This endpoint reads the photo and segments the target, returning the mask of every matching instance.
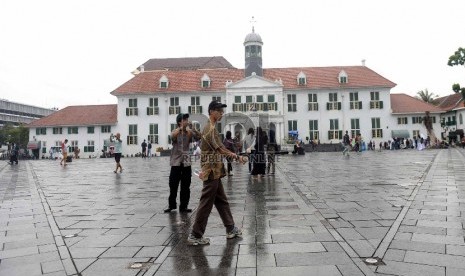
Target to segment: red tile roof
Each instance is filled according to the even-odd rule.
[[[463,106],[463,102],[462,95],[459,93],[455,93],[450,95],[438,98],[433,101],[433,105],[434,104],[439,107],[445,111],[451,110],[458,107],[462,107]]]
[[[392,114],[401,113],[425,113],[426,111],[433,112],[440,112],[444,111],[440,108],[431,104],[427,103],[422,100],[402,93],[402,94],[390,94]]]
[[[41,127],[64,126],[111,125],[117,124],[117,105],[84,105],[82,106],[69,106],[54,113],[46,117],[34,121],[27,125],[27,127]]]
[[[111,94],[117,96],[121,95],[140,94],[167,93],[200,92],[212,92],[225,91],[225,85],[226,81],[236,82],[244,78],[244,69],[212,69],[152,71],[140,73],[119,87],[114,90]],[[272,81],[281,80],[285,90],[298,89],[319,89],[323,88],[328,89],[345,88],[384,87],[393,88],[396,84],[378,74],[367,67],[363,66],[340,66],[338,67],[312,67],[290,68],[276,68],[264,69],[263,73],[263,77]],[[301,71],[307,76],[307,85],[302,86],[297,84],[297,76]],[[211,86],[208,88],[201,88],[201,79],[204,74],[208,75],[211,81]],[[343,70],[348,74],[348,83],[344,84],[340,84],[338,80],[339,73]],[[167,77],[169,82],[168,88],[160,88],[160,78],[164,75]]]

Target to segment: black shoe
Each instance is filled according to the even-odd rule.
[[[187,208],[183,209],[185,208],[181,209],[180,208],[179,212],[184,213],[188,213],[192,212],[192,209]]]
[[[167,213],[172,212],[170,211],[177,209],[175,208],[166,208],[168,209],[164,209],[164,213]]]

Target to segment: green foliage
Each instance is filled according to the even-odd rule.
[[[449,57],[448,64],[450,66],[464,65],[465,63],[465,48],[463,48],[459,47],[457,51],[451,56]],[[460,84],[456,83],[457,84],[453,84],[452,89],[455,93],[461,93],[463,101],[464,101],[464,107],[465,105],[465,87],[461,87]]]
[[[417,96],[416,97],[428,103],[432,103],[434,99],[438,97],[438,95],[433,94],[435,93],[431,93],[427,90],[429,89],[425,89],[417,92]]]
[[[449,57],[448,65],[450,66],[463,65],[465,64],[465,48],[461,48],[461,46],[453,55]]]
[[[2,128],[0,130],[0,143],[5,144],[11,142],[19,143],[22,147],[26,147],[27,144],[29,140],[29,129],[27,128],[23,125],[16,127],[11,124],[7,124]]]

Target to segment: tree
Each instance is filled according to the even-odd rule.
[[[8,123],[2,127],[0,130],[0,143],[12,143],[12,142],[20,144],[22,147],[26,147],[27,144],[29,139],[29,129],[24,126],[25,125],[20,125],[16,127],[11,124],[12,123]]]
[[[416,97],[428,103],[432,103],[434,99],[438,97],[438,95],[433,94],[435,93],[431,93],[427,90],[429,89],[425,89],[417,92],[417,96]]]
[[[459,47],[457,51],[452,55],[450,56],[448,61],[448,65],[452,67],[453,66],[464,65],[465,63],[465,48],[463,48]],[[465,107],[465,87],[461,87],[459,83],[456,83],[452,85],[452,90],[456,93],[461,93],[463,102]]]

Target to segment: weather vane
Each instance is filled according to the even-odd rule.
[[[254,23],[256,23],[256,21],[253,15],[250,21],[250,22],[252,25],[252,32],[254,32]]]

